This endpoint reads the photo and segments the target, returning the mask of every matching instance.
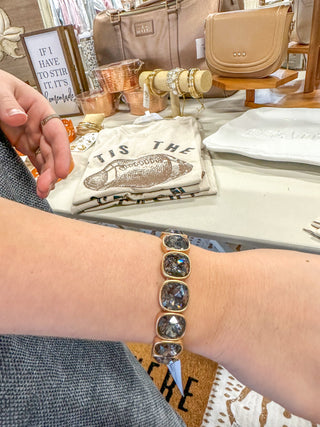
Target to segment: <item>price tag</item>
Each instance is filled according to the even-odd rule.
[[[144,83],[143,90],[143,107],[147,109],[149,109],[150,105],[150,94],[149,89],[146,83]]]
[[[196,44],[196,51],[197,59],[200,59],[205,58],[205,42],[204,38],[199,38],[195,40]]]

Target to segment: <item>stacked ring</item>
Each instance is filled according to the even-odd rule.
[[[46,117],[40,122],[41,128],[43,128],[48,122],[49,121],[52,119],[56,118],[60,119],[60,116],[59,115],[55,113],[56,114],[52,114]]]

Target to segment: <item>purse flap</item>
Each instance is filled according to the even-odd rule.
[[[290,5],[281,5],[274,7],[267,7],[258,9],[234,11],[230,12],[210,14],[206,19],[205,32],[205,37],[206,57],[207,61],[213,68],[217,67],[222,70],[226,67],[229,70],[233,68],[239,72],[243,69],[254,68],[262,64],[265,66],[271,65],[278,59],[282,52],[283,46],[283,39],[288,36],[286,21],[287,16]]]

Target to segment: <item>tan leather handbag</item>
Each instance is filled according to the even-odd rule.
[[[209,13],[216,12],[220,10],[229,10],[243,8],[243,0],[150,0],[144,2],[141,6],[134,10],[126,12],[112,11],[108,10],[98,13],[94,20],[93,32],[96,55],[99,65],[102,65],[127,59],[138,58],[144,61],[144,70],[152,70],[159,67],[168,70],[176,67],[189,68],[194,67],[207,69],[205,60],[204,45],[204,27],[205,19]]]
[[[231,12],[210,14],[206,19],[205,30],[206,62],[213,74],[227,77],[260,78],[268,76],[278,69],[285,60],[288,46],[290,29],[293,15],[290,4],[280,4],[276,6]]]

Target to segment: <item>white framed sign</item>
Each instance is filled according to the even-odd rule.
[[[72,26],[62,26],[25,34],[22,39],[24,47],[39,91],[47,98],[54,110],[61,116],[69,116],[82,114],[74,99],[77,94],[88,89],[82,63],[78,49],[75,38]]]

